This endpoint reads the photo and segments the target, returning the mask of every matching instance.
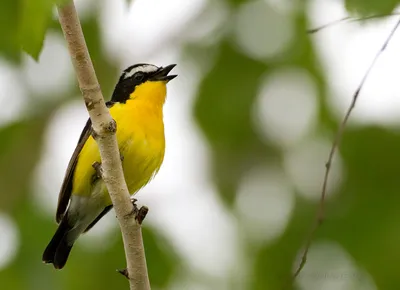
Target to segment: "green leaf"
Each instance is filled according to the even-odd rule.
[[[9,60],[14,61],[19,61],[20,57],[20,50],[18,40],[18,33],[19,5],[19,1],[15,0],[2,0],[0,3],[0,53],[4,56]]]
[[[119,228],[115,227],[115,233],[109,235],[106,242],[101,238],[92,241],[96,249],[90,249],[83,247],[79,239],[75,244],[65,268],[61,271],[57,271],[50,265],[44,265],[41,261],[41,254],[54,233],[57,226],[52,217],[45,217],[38,209],[34,200],[25,199],[20,201],[19,206],[13,210],[12,215],[18,227],[19,239],[16,259],[4,269],[0,270],[1,289],[28,289],[32,290],[53,289],[65,290],[70,289],[81,290],[94,289],[98,290],[115,289],[125,289],[130,286],[127,280],[115,271],[119,268],[124,268],[126,264],[123,244]],[[179,256],[176,255],[170,242],[162,237],[157,231],[147,228],[143,228],[143,236],[150,279],[153,289],[167,289],[176,268],[180,263]],[[107,243],[106,247],[101,247],[102,243]],[[102,225],[101,221],[96,227]],[[26,196],[30,195],[27,191]]]
[[[245,2],[249,2],[245,0],[228,0],[227,2],[232,5],[236,7],[241,5],[242,4],[247,3]]]
[[[48,27],[51,22],[52,14],[52,10],[54,2],[53,0],[38,0],[34,1],[30,0],[21,0],[21,15],[19,35],[20,39],[20,44],[23,50],[33,57],[36,60],[38,60],[40,53],[42,49],[46,32]]]
[[[206,77],[201,85],[198,97],[195,106],[195,115],[199,123],[212,143],[239,149],[248,144],[253,142],[256,137],[252,129],[251,112],[254,99],[255,99],[262,74],[266,72],[267,66],[251,59],[234,49],[229,43],[225,42],[221,46],[219,55],[213,69]]]
[[[260,77],[269,70],[267,65],[252,59],[235,49],[226,39],[221,45],[214,65],[211,71],[202,82],[194,108],[194,113],[200,126],[213,147],[214,161],[214,171],[213,175],[225,202],[231,204],[234,199],[237,186],[241,176],[250,168],[272,156],[276,156],[271,147],[261,141],[253,129],[252,112],[260,81]]]
[[[388,14],[392,13],[395,8],[400,4],[400,0],[346,0],[345,6],[349,13],[354,14],[365,16],[376,14]]]
[[[19,200],[23,198],[29,183],[28,181],[39,156],[43,133],[48,114],[42,116],[36,116],[31,119],[21,120],[4,128],[0,128],[0,177],[1,191],[5,194],[0,194],[0,209],[8,210],[14,207]]]

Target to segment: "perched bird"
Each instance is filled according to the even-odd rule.
[[[111,101],[107,102],[111,115],[117,124],[117,130],[116,134],[125,178],[129,191],[133,195],[150,181],[158,171],[163,161],[165,148],[163,116],[163,107],[166,97],[166,84],[178,75],[169,75],[175,64],[164,67],[159,67],[149,64],[136,64],[124,70],[114,90]],[[56,269],[62,269],[66,263],[72,247],[79,236],[91,229],[112,207],[112,203],[105,185],[92,165],[96,162],[101,163],[100,155],[96,141],[92,138],[91,120],[89,119],[85,126],[70,160],[59,195],[56,216],[58,228],[43,254],[42,260],[46,263],[52,263]]]

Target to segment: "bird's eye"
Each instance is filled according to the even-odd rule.
[[[134,78],[135,80],[140,82],[141,81],[144,79],[144,74],[141,72],[137,72],[136,74],[135,72]]]

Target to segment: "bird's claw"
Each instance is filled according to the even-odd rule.
[[[93,163],[92,166],[95,170],[96,172],[95,179],[99,179],[102,178],[102,170],[101,163],[96,161],[96,162]]]

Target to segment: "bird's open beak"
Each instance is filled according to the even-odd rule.
[[[168,82],[178,76],[176,75],[168,75],[168,74],[176,65],[177,64],[172,64],[165,67],[160,67],[150,78],[151,81],[164,81]]]

